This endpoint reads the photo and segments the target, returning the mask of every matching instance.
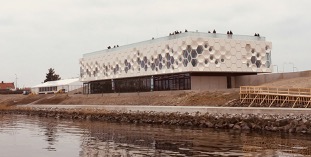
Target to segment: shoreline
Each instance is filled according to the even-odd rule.
[[[24,107],[10,107],[6,109],[0,109],[0,114],[17,114],[33,116],[46,117],[58,119],[71,119],[97,121],[104,121],[122,123],[156,124],[161,125],[184,126],[203,128],[231,129],[236,130],[261,131],[268,131],[290,133],[311,134],[311,114],[288,113],[284,114],[248,113],[231,113],[225,112],[221,113],[201,112],[160,112],[149,110],[150,111],[116,110],[107,110],[103,108],[95,108],[87,107],[83,108],[79,107],[71,108],[61,108],[53,107],[35,108],[26,106]]]
[[[97,110],[103,110],[111,112],[123,112],[127,113],[139,111],[140,112],[161,112],[176,113],[174,112],[183,113],[195,113],[199,112],[201,114],[207,113],[216,114],[216,113],[223,114],[267,114],[274,115],[272,114],[282,115],[286,115],[290,114],[292,115],[311,114],[311,108],[291,108],[269,107],[235,107],[203,106],[161,106],[139,105],[77,105],[68,105],[60,104],[56,105],[52,104],[49,105],[45,104],[38,104],[34,105],[17,105],[18,108],[25,108],[43,109],[41,110],[50,109],[77,109],[84,110],[82,109]]]

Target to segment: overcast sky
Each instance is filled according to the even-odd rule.
[[[220,33],[224,33],[228,30],[232,30],[234,34],[252,35],[256,32],[273,43],[272,56],[272,64],[278,65],[279,71],[283,71],[283,65],[286,72],[292,71],[293,65],[300,71],[311,69],[311,15],[311,0],[273,0],[269,1],[261,0],[219,0],[215,1],[207,0],[191,0],[186,1],[178,0],[115,0],[111,1],[103,0],[0,0],[0,81],[15,82],[15,76],[19,77],[17,81],[19,87],[28,87],[42,83],[49,68],[53,68],[63,79],[67,78],[78,77],[79,73],[79,60],[83,54],[104,49],[108,46],[129,44],[157,37],[167,36],[171,31],[188,29],[194,31],[206,32],[215,29]]]

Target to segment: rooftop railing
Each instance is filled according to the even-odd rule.
[[[226,34],[214,33],[192,32],[186,32],[182,33],[169,36],[162,37],[144,41],[136,43],[126,45],[114,48],[102,50],[84,54],[83,57],[91,56],[109,52],[113,52],[131,48],[138,47],[148,44],[152,44],[164,41],[166,41],[181,38],[192,36],[199,37],[215,38],[222,39],[228,39],[241,40],[260,41],[265,41],[265,37],[252,36],[244,35],[234,35],[236,34],[230,35]]]

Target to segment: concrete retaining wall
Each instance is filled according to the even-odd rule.
[[[275,81],[282,79],[289,79],[299,77],[311,77],[311,71],[302,71],[300,72],[281,73],[262,74],[256,75],[251,75],[239,76],[235,77],[235,87],[237,88],[241,86],[254,86]]]

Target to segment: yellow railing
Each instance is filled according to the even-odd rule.
[[[276,87],[254,86],[241,86],[240,89],[240,103],[243,104],[249,104],[249,106],[253,106],[256,105],[269,107],[274,106],[281,106],[279,107],[287,106],[296,107],[297,105],[301,106],[301,105],[306,108],[308,108],[311,103],[311,89],[309,88],[292,88]]]
[[[256,86],[241,86],[240,89],[240,94],[249,94],[253,93],[260,94],[271,94],[276,95],[274,94],[281,95],[287,95],[304,96],[310,96],[311,98],[311,88],[290,88],[278,87],[274,87]]]

